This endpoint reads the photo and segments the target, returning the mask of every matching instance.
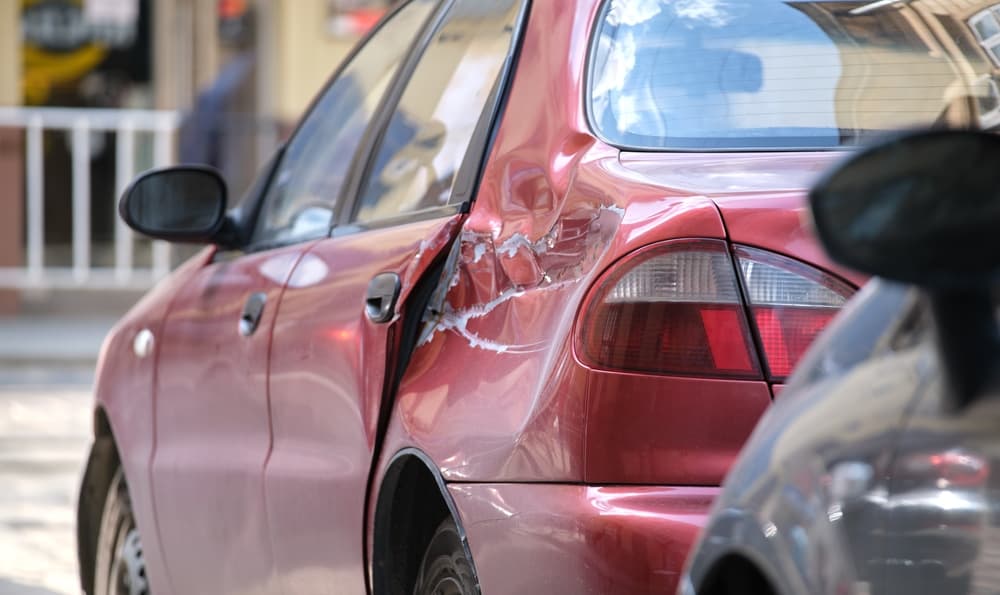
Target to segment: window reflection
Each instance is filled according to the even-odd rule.
[[[255,233],[255,244],[282,243],[324,236],[330,229],[335,206],[348,175],[352,160],[368,125],[406,55],[412,40],[435,6],[433,0],[416,0],[405,7],[381,27],[319,99],[292,139],[268,191]]]
[[[365,222],[448,204],[455,175],[461,165],[487,100],[509,51],[514,22],[521,3],[515,0],[470,0],[457,3],[449,14],[449,21],[430,44],[416,69],[387,128],[358,208],[356,220]]]
[[[920,125],[994,127],[999,123],[996,69],[1000,61],[1000,11],[992,3],[956,0],[915,0],[908,2],[713,0],[609,0],[594,50],[591,101],[593,125],[615,144],[654,148],[791,148],[832,147],[851,144],[880,131]]]

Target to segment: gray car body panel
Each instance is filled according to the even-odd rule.
[[[920,291],[875,279],[862,290],[814,345],[753,434],[730,473],[698,546],[693,550],[681,591],[702,593],[710,575],[736,556],[751,563],[780,594],[980,593],[1000,590],[1000,522],[994,510],[1000,499],[1000,473],[991,473],[991,467],[1000,465],[1000,399],[983,398],[960,412],[951,407],[941,375],[930,323]]]

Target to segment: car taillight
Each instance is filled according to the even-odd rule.
[[[578,352],[587,365],[626,371],[734,378],[760,378],[760,372],[733,265],[725,242],[716,240],[670,241],[639,252],[623,261],[599,286],[585,307],[579,334]]]
[[[819,332],[829,323],[854,289],[825,273],[797,261],[762,250],[739,246],[734,251],[738,266],[734,266],[728,246],[723,240],[677,240],[655,245],[625,258],[607,274],[587,301],[579,326],[577,352],[586,365],[621,371],[755,380],[763,377],[747,314],[748,310],[766,363],[768,381],[783,382]]]
[[[745,247],[736,247],[735,252],[741,273],[750,310],[765,358],[770,381],[779,382],[786,378],[814,339],[832,319],[854,291],[851,287],[823,272],[797,261],[762,250]]]

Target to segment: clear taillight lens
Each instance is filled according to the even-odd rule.
[[[760,378],[760,372],[733,265],[725,242],[713,240],[668,242],[626,258],[600,285],[586,306],[580,328],[578,352],[588,365],[627,371],[735,378]]]
[[[656,245],[623,259],[600,283],[587,302],[579,326],[577,352],[583,362],[594,367],[633,372],[743,379],[763,378],[750,324],[751,320],[770,382],[783,382],[814,339],[832,319],[854,290],[847,284],[806,264],[766,251],[742,246],[734,249],[736,263],[734,267],[727,244],[720,240],[679,240]],[[742,274],[742,288],[736,273]]]
[[[769,380],[776,382],[783,381],[791,372],[795,365],[815,338],[832,319],[854,291],[850,286],[816,269],[797,261],[762,250],[737,246],[735,253],[741,271],[752,318],[765,356]]]

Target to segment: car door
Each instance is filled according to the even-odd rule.
[[[386,107],[383,124],[371,134],[370,158],[359,166],[354,200],[332,237],[316,243],[294,269],[282,299],[272,341],[270,385],[274,447],[266,469],[266,500],[281,587],[288,593],[365,593],[364,536],[367,485],[387,404],[384,394],[391,381],[404,322],[422,313],[412,304],[437,278],[427,273],[445,256],[461,224],[485,155],[504,73],[510,61],[523,0],[458,0],[443,8],[435,27],[427,32],[424,51],[414,51]]]
[[[262,468],[270,447],[266,382],[268,341],[280,292],[289,273],[305,247],[298,246],[236,257],[220,254],[177,293],[162,327],[155,385],[155,448],[151,469],[151,484],[162,550],[174,593],[233,593],[267,585],[272,573],[262,487]]]
[[[887,539],[891,512],[889,495],[894,481],[893,457],[908,413],[925,381],[919,353],[911,341],[913,294],[907,287],[874,279],[861,290],[826,333],[821,335],[802,359],[778,401],[790,400],[765,416],[726,481],[727,488],[719,507],[748,510],[761,515],[759,523],[771,545],[762,546],[770,565],[795,592],[822,593],[885,593],[892,549]],[[766,535],[773,529],[778,535]]]
[[[263,472],[272,444],[267,377],[271,333],[281,294],[295,265],[316,239],[328,236],[350,164],[378,107],[398,72],[412,42],[436,9],[437,0],[413,0],[391,16],[345,65],[299,127],[266,183],[255,223],[245,252],[221,252],[176,295],[163,327],[156,384],[156,447],[152,468],[152,481],[161,542],[174,593],[274,592],[274,565],[264,497]]]
[[[811,380],[820,392],[830,392],[821,400],[804,403],[795,425],[783,431],[780,438],[799,452],[795,458],[820,472],[812,476],[823,498],[802,500],[810,513],[793,542],[811,544],[799,561],[816,583],[809,588],[823,593],[856,592],[886,595],[901,593],[961,593],[929,555],[967,557],[969,549],[950,539],[955,533],[937,524],[949,515],[941,513],[959,502],[948,493],[956,487],[941,483],[934,470],[949,469],[957,476],[968,471],[970,483],[980,480],[981,465],[971,463],[969,470],[961,469],[965,454],[949,449],[958,445],[954,432],[931,441],[926,429],[942,403],[942,390],[926,305],[911,288],[875,278],[859,295],[831,332],[821,338],[799,366],[796,383],[785,391],[801,399],[803,380]],[[806,447],[788,440],[794,433],[807,438]],[[845,368],[849,370],[834,382],[823,382]],[[790,469],[789,475],[796,478],[798,469]]]
[[[889,572],[884,589],[872,593],[955,594],[995,592],[1000,582],[1000,517],[996,514],[1000,496],[1000,407],[1000,398],[995,388],[978,400],[958,409],[952,400],[952,390],[944,376],[929,314],[925,311],[916,347],[921,351],[925,378],[896,448],[892,488],[889,500],[889,526],[886,562]]]

